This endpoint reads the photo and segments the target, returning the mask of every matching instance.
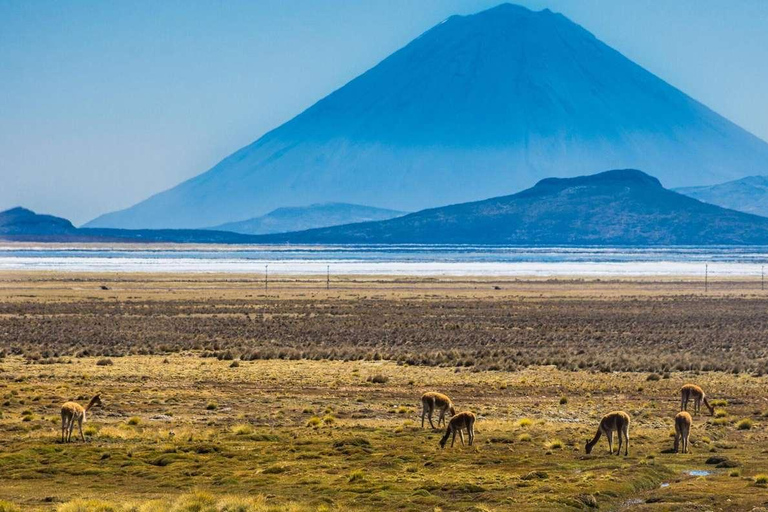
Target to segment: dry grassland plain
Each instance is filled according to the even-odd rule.
[[[719,280],[705,294],[699,281],[670,279],[616,280],[337,278],[326,291],[324,279],[275,277],[266,290],[260,276],[0,273],[0,511],[27,510],[94,511],[427,510],[750,510],[768,506],[768,297],[757,281]],[[420,394],[435,389],[451,395],[458,409],[477,413],[476,446],[438,449],[442,431],[420,428]],[[673,418],[679,407],[679,388],[688,381],[700,384],[716,405],[716,415],[694,416],[690,454],[673,454]],[[603,414],[618,408],[631,414],[629,457],[609,456],[604,438],[589,456],[583,450]],[[60,405],[70,399],[85,403],[98,390],[105,405],[89,412],[84,442],[60,444]]]

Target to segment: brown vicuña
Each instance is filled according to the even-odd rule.
[[[101,405],[100,395],[98,394],[93,397],[85,408],[74,402],[67,402],[61,407],[62,430],[62,442],[70,442],[71,440],[75,422],[78,422],[79,431],[82,441],[85,441],[82,428],[82,424],[86,419],[86,412],[96,405]]]
[[[452,435],[451,447],[453,447],[457,432],[460,436],[462,445],[464,445],[463,429],[466,429],[468,434],[468,442],[470,446],[473,445],[474,439],[474,424],[476,420],[475,413],[464,411],[453,416],[448,423],[447,429],[445,434],[439,443],[441,448],[444,448],[447,442],[448,438]]]
[[[603,434],[606,435],[609,446],[609,453],[613,454],[613,432],[618,432],[618,448],[616,455],[620,454],[623,441],[625,445],[625,451],[624,455],[628,456],[628,447],[629,441],[628,430],[630,422],[630,417],[625,411],[615,411],[607,414],[601,419],[597,432],[592,440],[586,443],[586,453],[590,454],[593,448]]]
[[[682,453],[688,453],[690,431],[692,424],[692,417],[688,412],[682,411],[675,416],[675,431],[674,450],[677,454],[682,443]]]
[[[438,428],[441,424],[445,425],[445,417],[446,411],[450,412],[451,417],[455,415],[455,409],[450,398],[444,394],[436,392],[427,392],[422,395],[421,400],[423,409],[421,418],[422,422],[422,428],[424,428],[424,422],[425,416],[428,416],[429,422],[432,428],[436,428],[432,421],[432,417],[435,409],[439,409],[440,413],[438,421]]]
[[[689,400],[694,399],[694,413],[699,415],[700,411],[702,401],[709,410],[711,415],[714,415],[714,408],[710,405],[702,388],[693,384],[685,384],[681,389],[681,411],[686,411]]]

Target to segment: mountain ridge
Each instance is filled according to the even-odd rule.
[[[295,231],[375,220],[384,220],[403,215],[407,212],[404,212],[347,203],[321,203],[302,207],[284,207],[276,209],[263,216],[224,224],[210,228],[211,229],[247,234],[268,234]]]
[[[622,169],[571,178],[547,178],[528,189],[515,194],[425,210],[389,220],[310,230],[302,232],[258,237],[263,243],[334,244],[367,243],[420,244],[594,245],[623,246],[694,245],[751,245],[768,243],[768,219],[707,204],[664,188],[658,179],[634,169]]]
[[[747,213],[768,217],[768,176],[761,176],[748,176],[741,179],[709,186],[685,187],[674,189],[678,192],[704,202]]]

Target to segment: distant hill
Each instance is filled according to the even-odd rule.
[[[536,12],[520,6],[505,4],[473,15],[449,17],[350,82],[284,124],[226,158],[206,172],[124,210],[106,214],[90,222],[87,227],[152,228],[202,228],[259,216],[285,205],[336,202],[375,205],[396,210],[412,211],[493,197],[500,191],[519,191],[549,176],[578,176],[598,169],[629,168],[647,169],[669,186],[708,185],[768,171],[768,144],[713,111],[631,61],[570,19],[546,9]]]
[[[0,240],[13,241],[68,242],[128,242],[143,243],[147,242],[170,243],[251,243],[255,241],[254,237],[235,233],[207,230],[128,230],[104,228],[77,228],[66,219],[49,215],[39,214],[25,208],[17,207],[0,213]]]
[[[704,202],[740,211],[768,217],[768,176],[751,176],[741,179],[711,186],[687,187],[675,189],[675,191],[694,198]]]
[[[390,219],[407,214],[405,212],[344,203],[328,203],[324,204],[316,204],[304,207],[289,207],[279,208],[263,216],[242,221],[223,224],[212,228],[220,230],[246,234],[266,234],[296,231],[361,222]]]
[[[541,245],[660,245],[768,244],[768,219],[707,204],[664,188],[657,179],[637,170],[613,170],[589,176],[562,179],[550,178],[542,180],[533,187],[513,195],[425,210],[387,221],[371,222],[292,233],[259,237],[262,242],[319,243],[443,243]]]
[[[33,234],[36,235],[55,236],[75,233],[78,230],[66,219],[49,215],[41,215],[22,207],[18,207],[0,212],[0,236],[6,235],[21,236]]]

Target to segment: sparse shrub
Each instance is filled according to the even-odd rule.
[[[568,399],[566,396],[562,396],[559,401],[560,405],[565,405],[568,403]]]
[[[134,417],[129,418],[127,422],[128,426],[129,425],[135,426],[140,424],[142,419],[136,416],[132,416]]]
[[[83,429],[84,435],[91,437],[97,435],[98,431],[96,427],[92,425],[88,425]]]
[[[766,474],[760,474],[756,475],[754,480],[757,485],[764,486],[768,485],[768,475]]]
[[[237,368],[241,365],[240,364],[238,360],[234,360],[229,366],[231,368]]]
[[[313,416],[307,421],[306,426],[308,427],[312,427],[316,428],[320,426],[322,422],[321,418],[317,416]]]
[[[723,418],[728,416],[727,411],[723,409],[716,409],[715,412],[714,416],[717,418]]]
[[[749,430],[751,429],[753,425],[753,421],[749,418],[745,418],[741,420],[736,424],[737,429],[742,430]]]
[[[648,375],[646,379],[648,381],[659,381],[661,378],[661,376],[655,373],[652,373]]]
[[[111,366],[114,364],[112,360],[108,358],[101,358],[103,359],[99,359],[96,363],[97,366]]]
[[[714,399],[710,401],[710,405],[713,407],[724,407],[728,405],[728,403],[726,399]]]
[[[336,417],[331,414],[326,414],[323,418],[322,420],[325,425],[331,425],[335,423],[336,421]]]
[[[218,409],[218,405],[214,402],[209,402],[206,406],[206,410],[212,411]]]
[[[521,442],[530,442],[533,440],[532,439],[531,435],[527,433],[524,433],[518,436],[518,441]]]

